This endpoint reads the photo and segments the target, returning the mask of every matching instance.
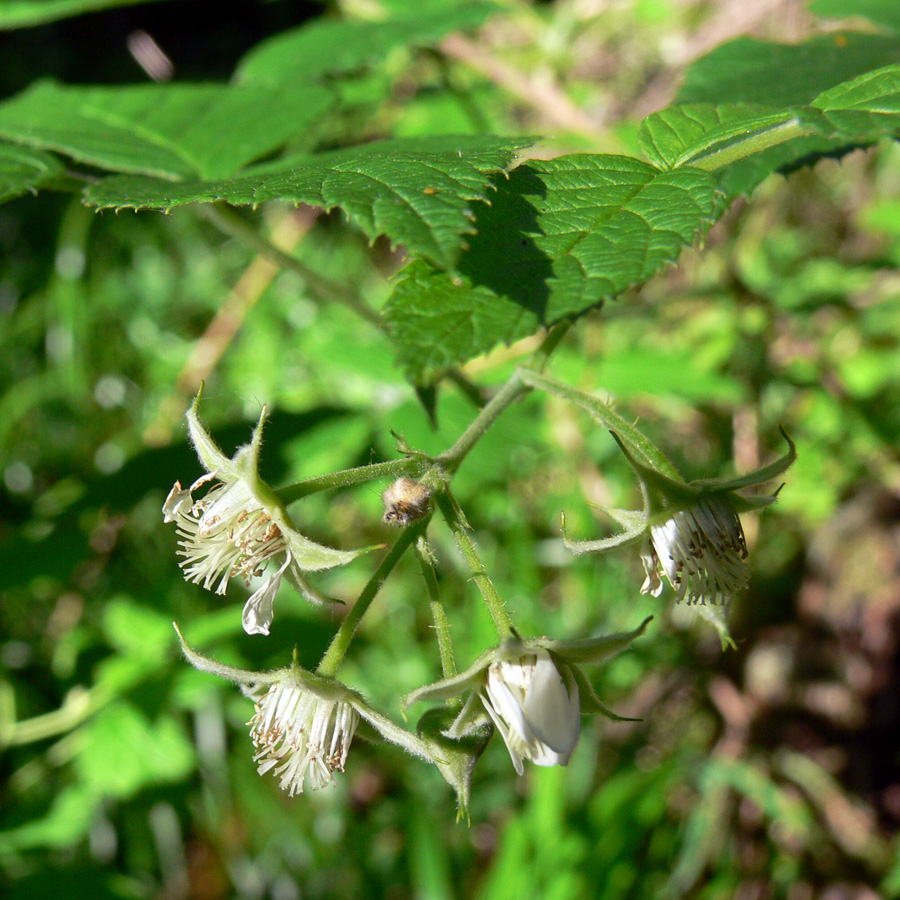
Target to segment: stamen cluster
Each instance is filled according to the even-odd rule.
[[[343,773],[352,740],[360,719],[359,713],[346,701],[324,699],[307,690],[291,684],[279,683],[272,686],[258,702],[249,724],[251,737],[256,751],[254,757],[260,775],[272,770],[280,779],[280,787],[292,796],[302,792],[307,774],[313,791],[333,783],[335,770]]]
[[[281,530],[243,482],[217,483],[199,500],[193,500],[192,493],[206,483],[215,479],[216,472],[199,477],[186,491],[176,482],[163,508],[165,522],[175,522],[180,548],[176,553],[184,558],[179,563],[187,580],[219,594],[225,593],[229,579],[236,574],[249,586],[250,578],[262,575],[268,563],[274,558],[287,553],[287,543]],[[272,577],[280,580],[281,572]]]
[[[660,566],[676,593],[677,602],[725,604],[738,591],[746,587],[750,575],[746,542],[741,524],[726,494],[703,497],[689,507],[679,510],[660,524],[650,524],[650,542],[645,541],[641,554],[647,578],[640,591],[658,596],[663,588],[659,572]]]

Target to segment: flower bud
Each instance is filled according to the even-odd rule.
[[[382,494],[384,509],[383,521],[388,524],[404,527],[424,517],[430,509],[431,490],[425,485],[404,476],[397,479]]]
[[[578,686],[569,667],[555,662],[547,650],[537,649],[518,658],[497,660],[488,667],[486,680],[480,696],[485,708],[504,740],[517,773],[524,775],[523,760],[529,760],[540,766],[567,765],[580,735],[580,707]]]

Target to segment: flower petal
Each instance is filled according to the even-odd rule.
[[[246,633],[268,635],[270,627],[274,617],[274,600],[283,575],[291,561],[289,554],[281,568],[268,577],[264,583],[248,600],[243,610],[242,623]]]

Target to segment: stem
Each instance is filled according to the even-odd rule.
[[[530,386],[523,383],[518,371],[515,371],[481,410],[452,447],[442,453],[436,460],[451,476],[465,457],[504,410],[530,390]],[[529,362],[531,367],[539,371],[544,368],[550,356],[558,346],[572,325],[569,321],[558,323],[551,328]]]
[[[283,504],[288,505],[306,496],[319,491],[337,487],[346,487],[381,478],[396,477],[403,475],[419,476],[431,465],[427,459],[411,457],[353,468],[310,478],[277,490],[276,494]]]
[[[438,641],[443,678],[454,676],[457,671],[452,648],[449,625],[440,592],[438,581],[430,551],[423,537],[415,543],[415,551],[418,558],[429,596],[431,610]]]
[[[270,259],[280,267],[298,274],[312,290],[321,296],[346,306],[380,329],[385,329],[385,324],[380,315],[365,304],[353,293],[340,284],[317,273],[300,260],[278,248],[263,237],[239,215],[224,203],[196,205],[197,213],[222,231],[243,243],[258,253]]]
[[[437,503],[441,512],[452,532],[458,547],[473,574],[474,579],[490,612],[501,639],[507,637],[512,630],[512,621],[499,594],[492,582],[481,560],[476,547],[468,531],[468,526],[458,505],[452,494],[447,490],[437,495]]]
[[[405,529],[391,548],[363,590],[336,633],[317,670],[318,674],[333,677],[350,644],[362,618],[371,604],[385,580],[408,548],[424,533],[429,517]]]
[[[720,150],[709,152],[694,158],[689,157],[679,159],[673,167],[688,165],[707,171],[712,171],[801,136],[813,133],[810,128],[806,128],[796,119],[791,119],[764,132],[750,136],[742,140],[727,146]]]
[[[532,356],[527,365],[530,369],[540,372],[545,368],[550,356],[558,346],[571,328],[573,324],[571,320],[565,320],[552,325],[541,344]]]
[[[450,474],[454,473],[462,461],[472,448],[504,410],[530,389],[521,382],[517,371],[515,372],[482,409],[454,444],[437,458],[437,462],[443,465]]]

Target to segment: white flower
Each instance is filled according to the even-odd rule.
[[[790,448],[783,457],[753,473],[733,479],[688,482],[640,462],[617,434],[613,434],[639,478],[645,507],[638,511],[605,509],[625,530],[619,534],[602,540],[577,542],[566,540],[568,548],[577,554],[595,551],[602,552],[641,538],[641,556],[646,576],[640,591],[658,596],[662,590],[662,573],[676,592],[678,602],[727,605],[735,593],[747,586],[750,576],[746,542],[737,512],[762,509],[775,501],[777,493],[767,496],[743,496],[736,491],[770,480],[788,468],[796,458],[795,446],[782,430]],[[717,618],[721,627],[725,628],[724,621]]]
[[[428,742],[406,730],[372,708],[361,695],[333,678],[301,668],[295,660],[290,667],[264,672],[244,670],[217,661],[201,654],[188,645],[179,627],[174,624],[185,657],[197,669],[229,680],[242,686],[245,693],[257,698],[254,715],[248,724],[255,749],[254,759],[261,775],[273,770],[283,789],[293,796],[303,791],[307,778],[314,791],[333,782],[335,772],[343,772],[353,738],[361,721],[368,725],[368,739],[379,736],[421,758],[433,760]]]
[[[641,591],[658,596],[662,589],[660,568],[677,595],[677,602],[725,604],[738,591],[747,586],[750,575],[745,538],[739,519],[727,494],[708,494],[690,506],[679,510],[659,524],[651,524],[649,540],[645,537],[641,555],[646,575]]]
[[[481,701],[504,740],[517,773],[524,775],[523,759],[542,766],[567,765],[579,738],[581,713],[578,687],[569,666],[557,666],[547,650],[538,649],[516,659],[496,661],[488,667],[486,680],[480,695]]]
[[[302,792],[308,775],[311,790],[317,790],[334,782],[334,771],[343,772],[352,741],[361,717],[351,704],[341,699],[326,699],[298,685],[284,681],[271,686],[256,705],[255,713],[249,723],[251,737],[257,750],[254,756],[260,776],[271,770],[280,778],[280,787],[292,796]]]
[[[479,739],[486,723],[493,723],[502,736],[518,775],[524,774],[524,759],[543,766],[567,765],[579,738],[581,714],[599,713],[618,720],[600,701],[580,665],[598,662],[622,650],[643,632],[651,618],[647,618],[638,628],[630,632],[578,640],[559,640],[540,638],[525,640],[513,633],[498,645],[487,650],[465,671],[413,691],[403,701],[404,708],[421,701],[440,701],[460,698],[463,693],[470,691],[462,707],[448,725],[445,715],[434,716],[435,708],[425,714],[419,724],[426,721],[425,736],[458,742],[473,739],[466,759],[460,758],[459,773],[443,773],[456,788],[463,802],[467,800],[470,775],[485,743]],[[466,747],[459,742],[461,758]],[[446,706],[439,713],[449,712]]]
[[[190,436],[200,459],[207,471],[186,490],[176,481],[163,506],[164,522],[175,522],[184,578],[219,594],[225,593],[229,579],[234,576],[241,577],[248,586],[251,579],[269,572],[263,583],[251,596],[244,607],[243,626],[248,634],[268,634],[274,614],[273,604],[282,579],[286,577],[311,602],[324,600],[305,581],[301,572],[319,570],[347,563],[363,551],[340,551],[315,543],[296,531],[284,507],[274,492],[258,475],[258,459],[267,408],[263,408],[250,443],[239,448],[231,460],[222,453],[196,417],[199,393],[187,415]],[[202,498],[194,500],[193,493],[209,482],[215,482]]]

